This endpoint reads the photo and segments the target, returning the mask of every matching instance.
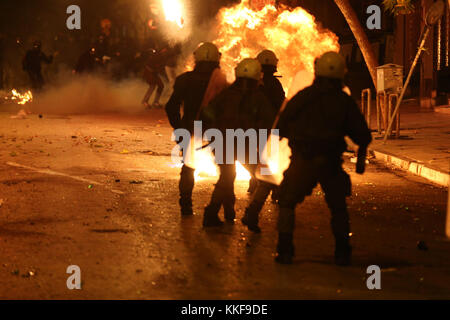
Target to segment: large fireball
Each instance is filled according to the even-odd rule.
[[[282,83],[286,91],[292,86],[292,80],[299,71],[304,70],[313,73],[314,59],[327,51],[339,51],[338,37],[330,31],[319,28],[313,16],[300,7],[290,10],[285,7],[277,8],[271,4],[258,11],[254,10],[250,7],[248,0],[244,0],[239,4],[229,8],[223,8],[218,14],[217,21],[219,21],[215,43],[222,53],[221,65],[227,74],[229,82],[234,79],[234,68],[241,59],[249,57],[256,57],[259,52],[264,49],[274,50],[280,60],[278,68]]]

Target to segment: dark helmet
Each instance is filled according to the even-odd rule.
[[[262,51],[258,54],[257,58],[261,64],[262,65],[270,65],[276,67],[277,67],[279,61],[276,55],[273,51],[267,49]]]

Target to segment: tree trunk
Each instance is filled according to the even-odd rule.
[[[376,68],[378,64],[376,60],[375,55],[372,48],[367,36],[355,12],[351,6],[349,0],[334,0],[337,5],[344,16],[359,46],[373,81],[375,88],[376,88],[377,77],[376,76]]]

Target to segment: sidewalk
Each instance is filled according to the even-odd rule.
[[[409,108],[401,112],[401,127],[399,139],[389,139],[384,145],[383,140],[384,136],[380,135],[375,130],[373,133],[373,141],[369,148],[372,154],[375,158],[396,166],[427,179],[435,183],[445,187],[449,185],[450,153],[450,108],[448,107],[437,107],[434,112],[421,112],[413,111]],[[371,127],[372,130],[376,129],[376,116],[372,116]]]

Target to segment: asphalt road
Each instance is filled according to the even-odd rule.
[[[202,178],[194,188],[194,217],[184,218],[180,216],[177,202],[179,169],[172,165],[170,155],[173,144],[170,140],[171,131],[163,111],[157,110],[134,116],[124,115],[43,116],[29,115],[27,119],[10,119],[10,113],[0,112],[0,299],[401,299],[450,298],[450,243],[444,236],[447,189],[431,185],[421,178],[371,162],[364,176],[355,175],[353,162],[346,160],[345,167],[353,182],[353,196],[348,200],[352,224],[354,255],[352,267],[338,267],[333,264],[333,241],[329,221],[330,216],[319,187],[297,210],[295,238],[296,254],[293,266],[275,265],[273,258],[276,242],[276,207],[268,201],[261,218],[262,234],[251,234],[240,222],[205,231],[201,226],[203,210],[211,194],[215,178]],[[369,290],[366,285],[367,269],[371,264],[381,267],[381,290]],[[72,264],[81,268],[82,290],[68,290],[66,283],[69,274],[65,271]],[[246,193],[247,183],[239,180],[236,184],[238,219],[242,217],[248,198]]]

